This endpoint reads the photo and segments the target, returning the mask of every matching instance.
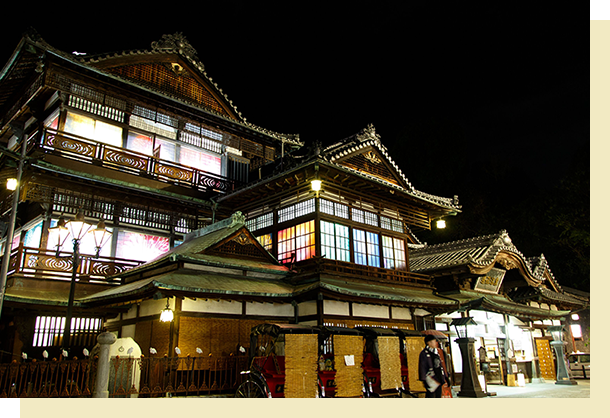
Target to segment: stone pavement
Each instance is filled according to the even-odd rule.
[[[590,379],[576,379],[577,385],[559,385],[552,381],[547,381],[544,383],[529,383],[522,387],[511,387],[499,385],[488,385],[487,392],[497,392],[496,396],[487,397],[486,399],[501,398],[590,398]]]

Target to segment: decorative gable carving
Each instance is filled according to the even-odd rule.
[[[351,169],[383,180],[393,184],[400,185],[399,178],[391,167],[386,162],[382,155],[378,151],[371,147],[347,156],[335,163]]]
[[[275,262],[270,255],[260,244],[255,237],[248,233],[246,229],[242,228],[237,233],[215,245],[203,251],[204,254],[223,256],[231,258],[245,258],[264,261],[266,262],[273,261]]]
[[[184,63],[170,60],[166,62],[149,62],[125,65],[106,69],[107,72],[114,74],[123,78],[131,80],[139,84],[152,90],[159,91],[167,95],[191,102],[228,117],[234,118],[215,96],[193,73],[189,71]]]

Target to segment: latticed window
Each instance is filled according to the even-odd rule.
[[[49,347],[61,345],[62,341],[66,317],[37,316],[35,323],[33,342],[33,347]],[[101,332],[102,322],[100,318],[72,318],[70,332],[71,337],[70,341],[73,346],[95,346],[97,335]]]
[[[308,200],[291,205],[278,211],[278,221],[279,223],[291,220],[307,214],[315,212],[315,199],[310,199]]]
[[[300,261],[311,258],[315,255],[315,223],[313,220],[291,227],[278,231],[278,260],[283,263],[287,263],[293,261]]]
[[[321,247],[322,256],[331,259],[342,261],[350,262],[349,227],[335,223],[320,221]]]
[[[266,213],[268,214],[261,215],[253,218],[246,221],[246,226],[250,231],[254,231],[273,225],[273,213]]]
[[[397,238],[386,236],[382,236],[384,268],[393,269],[399,269],[403,270],[406,269],[406,257],[404,240]]]
[[[324,199],[320,199],[320,211],[327,214],[347,219],[349,218],[349,210],[347,205],[339,203]]]
[[[355,229],[353,231],[355,263],[363,265],[368,265],[374,267],[380,267],[379,235],[371,232]]]
[[[270,232],[269,234],[265,234],[258,237],[257,238],[257,239],[260,243],[267,251],[271,251],[272,249],[273,240],[272,235]]]

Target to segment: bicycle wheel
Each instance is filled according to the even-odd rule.
[[[264,398],[266,397],[263,389],[259,383],[252,380],[247,380],[238,386],[235,396],[237,398]]]

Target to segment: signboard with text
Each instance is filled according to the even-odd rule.
[[[501,284],[505,274],[506,270],[496,268],[492,268],[486,275],[478,278],[474,288],[474,290],[492,293],[498,293]]]

